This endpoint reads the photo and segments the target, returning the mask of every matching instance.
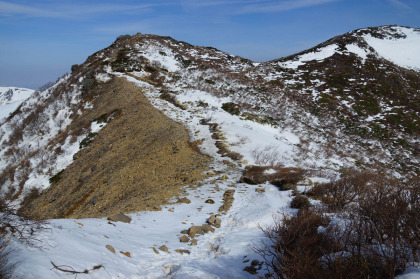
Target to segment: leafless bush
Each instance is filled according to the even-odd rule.
[[[374,183],[375,177],[371,172],[354,170],[355,169],[348,169],[343,171],[343,176],[339,179],[334,179],[329,183],[322,184],[314,186],[311,190],[308,191],[308,195],[321,200],[324,203],[333,211],[342,210],[348,205],[357,201],[363,191],[367,188],[369,184]]]
[[[296,216],[284,216],[276,221],[274,227],[262,229],[269,241],[256,250],[264,257],[267,268],[274,277],[281,278],[393,278],[418,260],[420,237],[420,179],[416,177],[406,181],[401,181],[370,173],[353,173],[349,172],[340,179],[319,190],[323,198],[327,188],[331,191],[327,197],[327,206],[320,206],[317,213],[306,210],[300,210]],[[325,209],[329,210],[328,215],[334,217],[334,222],[325,222]],[[330,214],[334,209],[340,211],[338,214]]]
[[[0,232],[0,279],[3,279],[12,278],[14,271],[15,267],[15,263],[11,262],[10,259],[10,254],[14,252],[13,251],[10,247],[9,245],[10,239]]]
[[[259,184],[264,183],[268,181],[274,185],[278,186],[279,188],[283,190],[283,186],[289,184],[295,184],[302,180],[304,175],[306,171],[300,168],[287,168],[267,166],[247,166],[244,171],[242,176],[240,179],[241,182],[249,184]]]
[[[254,149],[251,153],[254,159],[256,164],[263,165],[268,165],[273,166],[279,164],[278,159],[280,156],[280,154],[274,146],[265,146],[267,147]]]

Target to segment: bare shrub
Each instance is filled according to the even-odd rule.
[[[260,184],[264,183],[268,181],[273,184],[284,190],[282,187],[292,184],[294,185],[302,179],[306,171],[300,168],[288,168],[265,166],[247,166],[243,172],[240,182],[250,184]]]
[[[263,258],[268,272],[274,278],[321,278],[320,275],[322,268],[321,264],[318,260],[323,254],[323,250],[330,250],[328,244],[318,231],[318,227],[327,224],[326,220],[320,215],[310,211],[301,211],[295,216],[283,215],[281,219],[276,219],[273,227],[269,228],[261,228],[267,239],[261,248],[255,248],[256,252],[260,254]]]
[[[295,216],[285,216],[281,219],[275,220],[275,226],[263,230],[268,239],[268,243],[256,250],[265,258],[265,264],[274,277],[283,278],[393,278],[418,260],[420,237],[420,179],[415,177],[407,181],[399,181],[379,174],[346,172],[341,179],[329,184],[326,188],[317,189],[311,193],[315,196],[320,196],[327,202],[326,206],[320,206],[317,214],[303,209]],[[329,216],[334,217],[334,221],[325,226],[328,222],[315,223],[316,218],[326,221],[321,216],[325,216],[325,209],[329,210]],[[314,224],[318,229],[308,230],[308,224]],[[307,263],[311,263],[310,268],[301,263],[302,259]],[[325,198],[326,189],[330,191],[326,200]],[[330,213],[334,210],[341,211],[337,214]],[[347,190],[350,194],[344,194]],[[346,207],[346,211],[341,210]]]
[[[10,261],[10,256],[13,251],[10,247],[9,245],[10,241],[10,239],[0,232],[0,279],[3,279],[12,278],[16,264]]]
[[[256,164],[263,165],[268,165],[272,166],[277,165],[279,164],[278,159],[280,156],[280,154],[274,146],[265,146],[267,147],[254,149],[251,154],[254,159]]]
[[[335,211],[344,209],[348,205],[354,202],[356,202],[362,192],[366,189],[367,185],[375,180],[375,176],[371,172],[349,169],[344,171],[342,177],[339,179],[333,179],[330,183],[320,184],[315,186],[308,191],[308,195],[321,200],[323,203],[327,204],[330,210]]]

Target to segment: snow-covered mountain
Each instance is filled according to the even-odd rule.
[[[24,88],[8,87],[0,87],[0,122],[4,120],[4,118],[8,117],[10,113],[11,113],[16,110],[19,105],[25,100],[30,97],[34,90]]]
[[[50,261],[79,270],[92,268],[90,278],[255,278],[243,269],[261,258],[252,248],[263,237],[259,225],[271,225],[273,213],[297,213],[289,206],[294,194],[301,193],[316,184],[338,176],[347,167],[376,170],[402,178],[418,174],[420,169],[420,30],[408,27],[384,26],[356,30],[337,37],[301,53],[268,62],[258,63],[208,47],[195,46],[166,37],[140,34],[120,36],[112,45],[91,55],[84,64],[72,66],[72,73],[59,79],[56,84],[44,91],[32,94],[0,127],[0,182],[2,195],[20,209],[20,213],[31,218],[94,218],[82,220],[67,219],[51,220],[51,231],[41,233],[47,247],[47,252],[22,248],[24,259],[17,272],[27,278],[57,278],[66,274],[51,267]],[[263,182],[252,185],[238,182],[247,165],[267,166],[264,176],[296,173],[295,191],[279,191],[279,187]],[[202,225],[217,212],[222,225],[212,233],[196,237],[197,242],[180,242],[181,232],[195,225]],[[110,222],[100,219],[121,212],[130,213],[131,223]],[[258,261],[251,265],[254,269],[260,265]]]

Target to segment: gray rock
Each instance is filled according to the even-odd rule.
[[[183,235],[180,240],[180,242],[184,242],[185,243],[190,241],[190,238],[188,236],[184,235]]]
[[[105,247],[111,252],[115,254],[115,249],[110,245],[106,245]]]
[[[169,248],[168,250],[167,246],[163,245],[159,247],[159,250],[169,253]]]
[[[114,222],[119,222],[130,223],[132,219],[128,216],[122,213],[118,213],[118,214],[108,217],[107,220]]]

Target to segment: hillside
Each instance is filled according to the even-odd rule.
[[[83,64],[72,66],[71,73],[62,77],[50,88],[34,93],[0,125],[0,182],[2,195],[28,219],[50,219],[51,229],[40,233],[46,253],[16,244],[25,260],[16,272],[26,278],[55,278],[67,275],[52,266],[50,261],[80,270],[103,266],[87,273],[90,278],[255,278],[252,272],[263,276],[262,258],[252,249],[265,238],[259,227],[273,225],[273,213],[296,214],[299,210],[290,206],[296,196],[307,196],[311,206],[320,206],[320,201],[309,195],[310,189],[336,179],[349,169],[378,171],[385,178],[396,177],[407,180],[419,173],[420,91],[420,30],[408,27],[384,26],[357,30],[338,36],[304,52],[260,64],[210,47],[195,46],[166,37],[140,34],[120,36],[112,45],[91,55]],[[128,224],[102,218],[123,212],[132,219]],[[199,226],[211,232],[198,236],[191,236],[192,226]],[[181,236],[187,236],[188,240],[180,242]]]
[[[24,88],[8,87],[0,87],[0,122],[4,121],[4,118],[8,117],[12,112],[16,110],[19,105],[25,100],[30,97],[30,95],[35,91],[33,90]]]

